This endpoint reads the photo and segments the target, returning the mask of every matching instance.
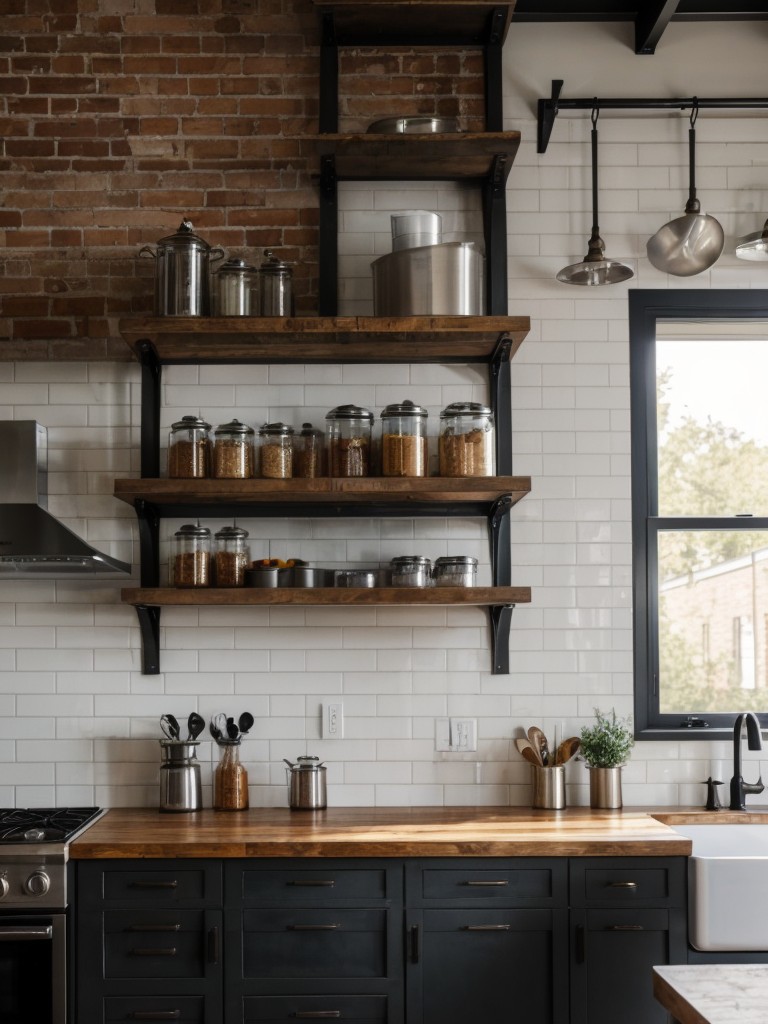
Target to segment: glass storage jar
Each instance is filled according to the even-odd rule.
[[[213,477],[219,479],[246,479],[254,476],[254,444],[255,430],[234,418],[231,422],[219,425],[214,432],[213,463]]]
[[[215,535],[216,548],[215,553],[215,582],[217,587],[240,587],[245,585],[245,570],[249,567],[250,559],[249,547],[247,543],[248,531],[235,526],[226,526],[219,530]]]
[[[259,468],[260,476],[269,479],[290,479],[293,474],[293,446],[294,428],[281,422],[263,424],[259,431]]]
[[[175,587],[184,588],[209,587],[211,582],[211,534],[209,528],[191,524],[185,524],[174,534],[173,543],[172,570],[172,582]]]
[[[249,806],[248,783],[247,771],[240,761],[240,739],[236,740],[219,740],[220,758],[213,775],[213,810],[245,810]]]
[[[169,436],[168,453],[168,478],[187,479],[201,479],[211,475],[211,452],[212,448],[210,436],[211,425],[195,415],[186,415],[172,425]]]
[[[478,559],[470,556],[449,556],[439,558],[435,560],[433,572],[433,579],[435,587],[473,587],[476,583]]]
[[[482,477],[494,475],[494,442],[495,434],[492,412],[487,406],[473,402],[451,403],[440,414],[441,421],[439,443],[439,472],[442,477]]]
[[[332,477],[341,478],[364,477],[370,474],[371,457],[370,459],[373,414],[366,409],[352,405],[343,405],[330,410],[326,415],[326,440],[328,475]]]
[[[324,476],[324,441],[325,437],[323,431],[307,422],[302,424],[302,428],[294,441],[294,458],[293,463],[294,477],[307,479]]]
[[[381,413],[382,428],[381,445],[381,474],[386,477],[422,477],[427,475],[427,448],[426,427],[428,414],[426,409],[406,400],[405,402],[388,405]]]
[[[431,583],[431,561],[426,556],[402,556],[393,558],[390,563],[391,577],[391,586],[396,587],[429,587]]]

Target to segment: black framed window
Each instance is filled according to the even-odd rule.
[[[638,738],[722,738],[731,734],[735,714],[751,709],[768,728],[768,290],[636,290],[629,293],[632,466],[635,724]]]

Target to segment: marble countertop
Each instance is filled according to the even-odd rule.
[[[654,967],[654,996],[679,1024],[764,1024],[768,1018],[768,965],[752,964],[738,965],[709,964],[705,965],[683,965]]]

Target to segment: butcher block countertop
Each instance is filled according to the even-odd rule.
[[[690,855],[691,843],[645,811],[597,811],[580,807],[557,812],[501,807],[358,807],[303,812],[272,808],[255,808],[240,812],[197,811],[192,813],[164,814],[149,808],[111,810],[69,845],[70,858],[77,860],[124,858],[370,857],[402,857],[667,856]]]

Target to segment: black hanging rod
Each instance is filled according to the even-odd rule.
[[[552,94],[550,98],[538,100],[538,117],[537,150],[540,154],[546,152],[557,115],[560,110],[591,110],[597,105],[600,110],[615,109],[677,109],[682,110],[691,109],[695,106],[700,109],[717,108],[768,109],[768,98],[725,98],[705,99],[697,97],[662,99],[603,98],[595,97],[572,99],[560,98],[564,80],[552,80]]]

